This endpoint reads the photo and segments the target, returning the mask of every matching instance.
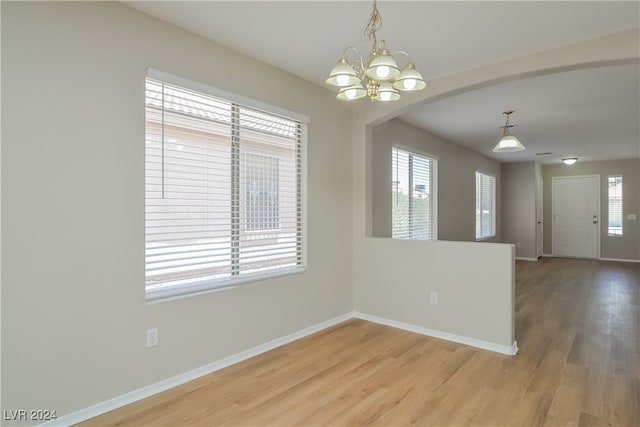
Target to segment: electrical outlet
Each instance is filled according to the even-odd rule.
[[[519,248],[521,247],[521,243],[520,242],[516,242],[516,247]]]
[[[146,332],[146,347],[148,348],[157,346],[159,341],[158,340],[158,329],[156,328],[151,328],[153,329],[148,329]]]
[[[433,306],[434,305],[438,304],[438,293],[436,292],[431,292],[430,295],[430,302]]]

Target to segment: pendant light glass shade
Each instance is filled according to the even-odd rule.
[[[379,81],[388,81],[393,80],[401,73],[396,62],[390,55],[388,50],[383,48],[380,52],[374,56],[366,70],[365,75],[370,78]]]
[[[425,88],[427,84],[423,79],[421,74],[415,69],[415,65],[413,63],[409,63],[402,72],[393,84],[393,87],[401,91],[416,91],[421,90]]]
[[[494,147],[493,152],[515,152],[524,150],[525,148],[521,142],[514,136],[508,133],[502,137],[496,146]]]
[[[359,99],[364,97],[367,95],[367,91],[361,84],[357,84],[349,87],[341,88],[337,96],[337,99],[347,101]]]
[[[401,96],[399,92],[394,88],[390,82],[382,82],[378,89],[377,94],[374,98],[375,100],[384,102],[389,101],[394,101],[398,100]]]
[[[359,78],[358,78],[357,74],[353,68],[343,56],[338,62],[331,72],[328,79],[326,81],[327,84],[329,84],[340,87],[347,87],[355,85],[361,82]]]

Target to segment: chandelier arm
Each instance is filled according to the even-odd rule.
[[[398,50],[391,53],[391,55],[392,57],[398,54],[402,54],[406,56],[407,58],[407,64],[411,63],[413,62],[410,56],[407,51],[402,50]]]
[[[343,57],[346,57],[347,52],[351,50],[355,51],[361,58],[361,54],[358,48],[351,46],[349,46],[345,48],[342,53]]]
[[[365,68],[363,58],[361,52],[356,47],[350,46],[343,50],[342,55],[350,64],[359,75],[363,73]],[[357,56],[354,65],[347,57],[347,52],[352,51],[356,52]]]

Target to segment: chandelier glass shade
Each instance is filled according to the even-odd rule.
[[[506,124],[502,127],[503,131],[503,135],[497,144],[493,149],[493,152],[503,153],[512,152],[516,152],[524,150],[525,148],[521,142],[513,135],[510,133],[509,129],[515,126],[509,124],[509,116],[514,112],[512,111],[503,112],[506,117]]]
[[[401,50],[391,53],[387,48],[384,40],[377,42],[376,31],[381,29],[382,24],[376,1],[374,0],[373,10],[364,33],[374,43],[366,64],[359,50],[351,46],[344,49],[342,56],[327,78],[325,83],[339,88],[337,99],[349,101],[359,99],[367,96],[373,101],[394,101],[401,98],[401,92],[422,90],[427,86],[421,74],[416,69],[407,52]],[[401,70],[394,58],[401,55],[406,57],[406,66]],[[348,58],[348,53],[353,53],[353,60]]]

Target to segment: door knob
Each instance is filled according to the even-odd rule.
[[[593,224],[597,224],[597,221],[595,220],[594,219]]]

